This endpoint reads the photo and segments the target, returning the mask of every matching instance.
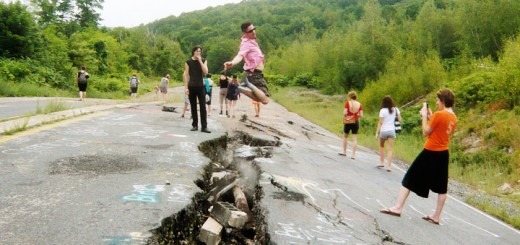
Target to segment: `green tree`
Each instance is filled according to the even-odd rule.
[[[467,45],[476,57],[483,57],[490,56],[498,61],[498,55],[503,46],[504,42],[515,35],[518,31],[518,26],[520,26],[520,1],[514,0],[483,0],[479,1],[467,0],[456,0],[456,8],[453,15],[457,22],[457,28],[460,33],[461,37],[459,44],[460,48],[464,49]]]
[[[72,0],[30,0],[31,3],[35,10],[34,12],[38,17],[38,22],[41,26],[45,26],[51,24],[61,23],[71,21],[73,16],[73,4]]]
[[[219,73],[223,70],[224,66],[223,67],[224,62],[231,60],[237,54],[238,50],[239,43],[239,39],[229,39],[221,37],[217,37],[207,41],[204,45],[205,49],[204,52],[207,58],[208,62],[208,67],[211,73]],[[236,66],[230,73],[240,70],[240,66]]]
[[[360,97],[365,99],[366,108],[376,109],[380,104],[381,99],[386,95],[392,96],[397,105],[402,105],[419,97],[434,91],[441,86],[446,79],[447,75],[439,59],[438,53],[433,51],[426,54],[418,54],[411,50],[408,51],[396,52],[392,58],[388,61],[385,71],[378,80],[374,80],[369,83],[360,95]]]
[[[72,68],[72,63],[69,58],[69,53],[67,37],[62,33],[57,31],[58,27],[54,25],[48,25],[42,29],[42,35],[43,43],[40,49],[37,53],[37,59],[39,60],[55,73],[56,77],[51,82],[53,87],[66,88],[71,85],[70,78],[73,74]]]
[[[112,36],[106,33],[101,32],[93,27],[84,31],[73,34],[69,40],[69,56],[74,66],[77,67],[86,66],[91,73],[100,75],[117,74],[128,72],[128,54],[124,50],[120,43]]]
[[[80,26],[85,27],[97,27],[99,24],[100,18],[100,14],[95,11],[98,10],[102,10],[102,5],[104,2],[104,0],[74,0],[76,1],[76,5],[79,10],[80,11],[76,14],[76,18],[80,25]]]
[[[6,4],[0,1],[0,57],[15,58],[34,57],[34,52],[39,44],[39,33],[34,20],[30,12],[19,2]]]
[[[152,62],[153,72],[154,74],[163,75],[170,74],[174,78],[180,80],[182,79],[181,75],[184,67],[182,65],[185,57],[178,43],[174,42],[170,39],[163,36],[158,36],[155,41],[155,45],[153,49]]]
[[[498,76],[497,86],[499,95],[502,99],[505,99],[509,107],[512,108],[520,105],[520,34],[515,39],[511,39],[506,43],[503,55],[500,58],[500,64],[497,70]]]

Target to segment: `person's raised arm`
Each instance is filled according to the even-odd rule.
[[[239,63],[243,60],[243,56],[239,54],[237,54],[233,59],[232,61],[228,61],[224,63],[224,66],[226,70],[227,70],[231,68]]]
[[[202,69],[204,76],[208,74],[208,70],[207,61],[206,59],[203,63],[202,60],[200,60]]]
[[[430,114],[431,116],[431,110],[428,108],[426,103],[424,103],[422,108],[420,112],[422,119],[422,131],[424,136],[428,136],[432,133],[433,129],[428,125],[428,118]]]

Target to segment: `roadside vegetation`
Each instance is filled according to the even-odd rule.
[[[17,133],[22,132],[28,129],[27,124],[28,126],[28,120],[30,119],[26,119],[24,122],[17,124],[16,124],[11,128],[7,130],[6,130],[1,134],[6,135],[13,135]]]
[[[135,71],[142,82],[138,94],[151,92],[165,74],[170,74],[173,82],[170,86],[181,85],[184,61],[190,57],[190,49],[195,45],[202,45],[204,55],[215,78],[223,68],[222,64],[236,55],[241,33],[239,27],[244,20],[255,23],[259,44],[266,57],[266,76],[274,98],[289,109],[341,136],[341,113],[346,93],[351,90],[357,91],[366,113],[361,129],[360,144],[375,148],[374,131],[382,96],[389,94],[402,109],[405,121],[395,149],[398,157],[407,162],[413,161],[424,141],[418,127],[418,105],[411,101],[427,101],[434,106],[434,94],[439,88],[448,87],[456,93],[456,112],[460,122],[452,141],[450,171],[452,178],[470,185],[473,189],[512,203],[513,209],[518,211],[520,204],[520,50],[520,0],[340,0],[334,1],[312,0],[254,0],[192,12],[166,18],[134,28],[109,28],[99,26],[100,15],[96,12],[102,8],[103,0],[60,0],[54,1],[32,0],[29,7],[19,3],[0,3],[0,55],[0,96],[55,96],[78,97],[75,76],[80,66],[86,66],[90,75],[88,97],[120,99],[128,98],[128,79]],[[471,197],[468,202],[520,228],[520,215],[491,201]],[[242,72],[239,65],[227,74]]]

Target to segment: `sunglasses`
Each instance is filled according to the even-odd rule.
[[[247,33],[251,33],[257,29],[255,28],[252,29],[248,31],[245,32]]]

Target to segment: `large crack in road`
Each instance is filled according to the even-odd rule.
[[[204,167],[200,177],[195,182],[202,191],[195,194],[190,203],[182,210],[162,220],[161,225],[152,231],[153,236],[146,243],[151,244],[199,244],[219,242],[223,244],[270,244],[270,239],[265,218],[265,212],[258,204],[262,198],[263,192],[259,182],[261,170],[253,161],[259,158],[269,158],[272,154],[272,148],[281,145],[278,140],[271,140],[259,139],[242,132],[236,132],[233,137],[225,136],[205,142],[199,145],[199,150],[212,161]],[[215,207],[221,207],[222,203],[236,214],[243,213],[248,216],[244,224],[233,224],[241,221],[240,217],[229,217],[228,223],[218,213],[214,213]],[[219,222],[208,229],[206,224],[214,221]]]

